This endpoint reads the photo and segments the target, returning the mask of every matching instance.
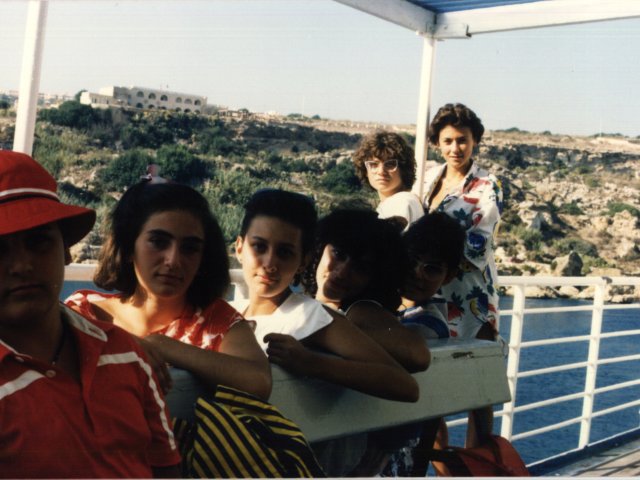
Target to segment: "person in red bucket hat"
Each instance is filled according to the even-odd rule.
[[[7,478],[105,478],[134,478],[158,476],[178,476],[179,458],[161,392],[143,351],[129,334],[112,324],[88,320],[60,303],[59,296],[64,277],[64,267],[70,260],[69,247],[84,237],[95,223],[95,211],[62,203],[57,196],[56,180],[39,164],[26,154],[0,150],[0,420],[0,477]]]

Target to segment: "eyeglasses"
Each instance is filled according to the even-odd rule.
[[[429,263],[427,262],[415,261],[414,267],[425,277],[432,278],[440,276],[445,273],[446,267],[439,264]]]
[[[398,159],[390,159],[383,162],[377,160],[373,160],[365,161],[364,163],[368,171],[377,171],[381,166],[387,172],[393,172],[397,170],[398,166]]]

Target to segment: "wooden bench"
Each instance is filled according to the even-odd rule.
[[[509,401],[510,397],[506,373],[506,363],[500,346],[494,342],[479,340],[429,340],[432,361],[428,371],[413,374],[420,386],[420,399],[415,404],[381,399],[319,380],[294,376],[276,366],[272,366],[273,388],[270,400],[285,416],[297,423],[304,433],[308,441],[315,442],[422,420],[436,418]],[[181,418],[193,419],[193,406],[197,397],[205,393],[201,386],[188,372],[173,368],[174,389],[166,396],[171,415]]]

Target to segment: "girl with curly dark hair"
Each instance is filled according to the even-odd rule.
[[[357,175],[363,184],[368,186],[377,192],[380,200],[377,210],[381,218],[399,217],[406,223],[405,228],[424,214],[423,208],[418,197],[410,191],[415,181],[416,175],[416,165],[413,149],[399,133],[379,130],[364,137],[354,155],[353,162]]]

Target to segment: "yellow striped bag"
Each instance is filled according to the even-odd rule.
[[[249,394],[224,386],[219,385],[212,399],[200,397],[195,406],[195,422],[186,433],[184,424],[175,424],[181,438],[189,437],[188,443],[182,442],[184,473],[192,478],[305,478],[325,476],[298,426],[283,416],[276,407]]]

